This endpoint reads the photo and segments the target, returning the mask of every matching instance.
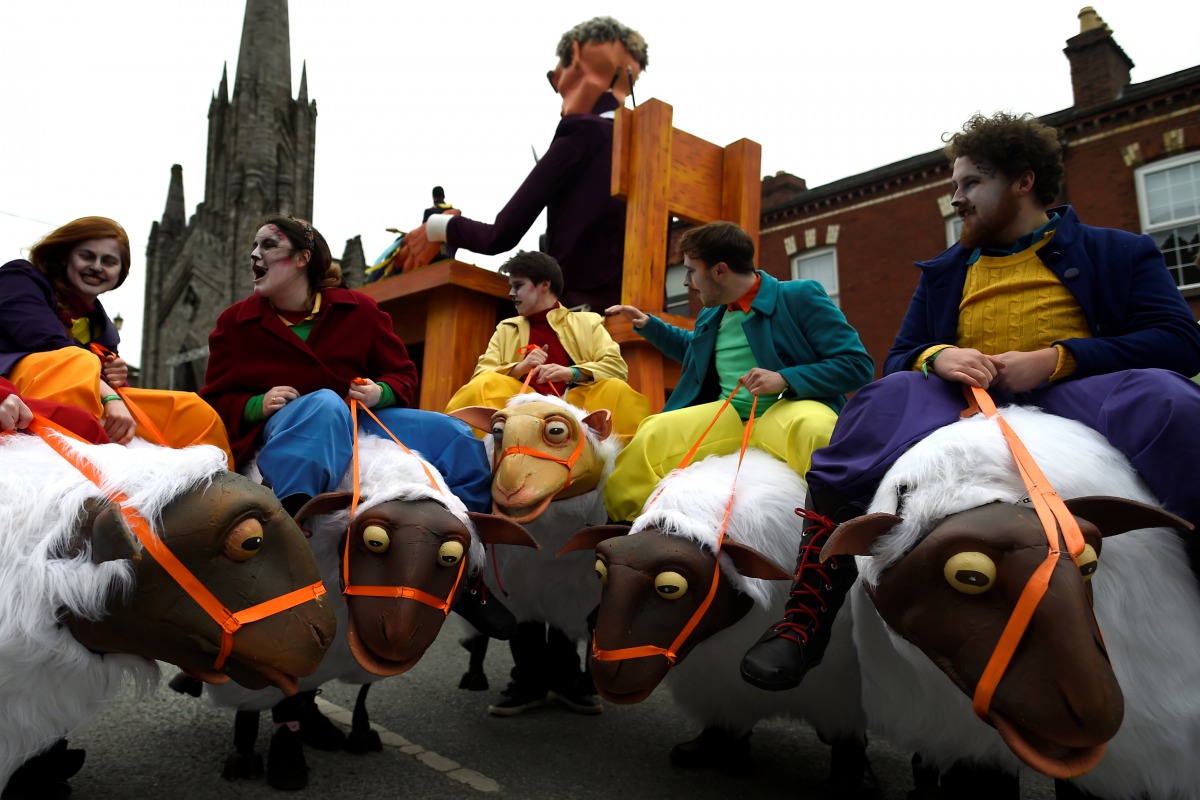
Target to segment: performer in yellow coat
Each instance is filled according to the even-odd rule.
[[[628,369],[618,347],[605,328],[603,318],[595,313],[570,311],[558,301],[563,289],[563,276],[557,261],[545,253],[521,251],[502,266],[498,272],[509,279],[510,297],[519,315],[499,322],[485,353],[480,356],[472,379],[455,394],[446,407],[446,412],[469,406],[503,407],[509,398],[520,392],[528,375],[530,388],[541,394],[560,394],[569,402],[590,412],[605,408],[612,414],[614,431],[627,441],[650,411],[649,400],[626,384]]]

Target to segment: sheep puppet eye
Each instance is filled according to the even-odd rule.
[[[944,567],[944,577],[953,588],[964,594],[979,594],[989,591],[994,584],[997,570],[995,564],[989,556],[979,552],[960,552],[950,557]]]
[[[440,566],[452,566],[458,564],[463,556],[464,550],[462,543],[455,540],[449,540],[441,544],[438,553],[437,561]]]
[[[363,530],[362,535],[364,544],[370,552],[379,553],[383,553],[387,551],[390,546],[390,536],[387,530],[381,526],[377,525],[368,525]]]
[[[1077,562],[1082,577],[1085,582],[1090,581],[1096,572],[1099,566],[1097,553],[1091,544],[1086,544],[1084,549]]]
[[[570,436],[571,431],[570,427],[565,421],[558,419],[548,419],[544,426],[544,438],[551,444],[561,444],[567,440]]]
[[[688,591],[688,582],[681,574],[671,571],[665,571],[655,576],[655,589],[659,597],[668,600],[676,600],[682,598]]]
[[[606,564],[598,558],[595,563],[595,572],[602,585],[607,585],[608,581],[608,570]]]
[[[247,518],[236,525],[227,537],[224,548],[224,555],[232,560],[240,562],[248,561],[256,555],[262,547],[264,534],[261,521],[254,518]]]

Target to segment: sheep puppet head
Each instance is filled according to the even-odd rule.
[[[597,488],[611,470],[617,444],[611,433],[611,415],[606,409],[588,413],[559,398],[534,394],[513,396],[503,410],[479,406],[456,409],[451,415],[463,420],[477,429],[491,434],[498,461],[494,466],[492,493],[495,512],[519,523],[531,522],[541,516],[552,501],[579,496]]]
[[[78,642],[94,653],[124,653],[172,663],[209,683],[232,680],[252,689],[274,684],[288,694],[296,692],[297,677],[314,673],[333,638],[336,623],[329,602],[322,596],[242,626],[232,636],[232,649],[219,672],[214,666],[222,640],[221,627],[137,541],[116,505],[78,471],[34,437],[14,436],[4,446],[4,458],[19,466],[7,479],[6,500],[29,513],[33,495],[54,493],[56,505],[35,523],[21,523],[20,530],[56,531],[38,545],[47,561],[46,586],[59,585],[58,616]],[[222,606],[236,612],[319,582],[319,572],[303,535],[269,490],[223,468],[224,458],[216,448],[191,448],[181,451],[147,445],[126,447],[69,444],[96,465],[105,480],[105,490],[120,489],[150,523],[164,544]]]
[[[598,648],[613,650],[649,645],[667,650],[702,604],[716,575],[717,585],[713,599],[696,626],[675,651],[674,665],[662,654],[618,660],[592,659],[591,670],[599,694],[611,703],[634,704],[646,699],[674,667],[680,665],[698,644],[741,621],[755,604],[770,606],[772,590],[766,581],[789,581],[793,575],[779,565],[793,558],[801,523],[793,511],[804,495],[804,484],[796,474],[769,455],[753,450],[746,452],[743,480],[739,481],[720,555],[721,568],[717,574],[716,538],[732,486],[736,456],[712,457],[666,476],[632,527],[600,526],[580,530],[558,553],[595,548],[597,574],[603,585],[594,641]],[[781,526],[797,526],[796,535],[789,539],[775,535]]]
[[[923,653],[964,693],[972,698],[1029,578],[1047,557],[1048,543],[1039,518],[1026,499],[1010,456],[972,453],[953,437],[983,432],[991,422],[979,417],[949,427],[968,426],[939,437],[941,430],[905,454],[884,479],[872,508],[889,507],[894,511],[871,513],[839,525],[825,546],[821,558],[850,554],[875,558],[859,559],[863,589],[888,627]],[[1092,608],[1091,577],[1096,569],[1104,538],[1132,530],[1159,526],[1190,527],[1183,520],[1159,508],[1119,497],[1083,497],[1063,500],[1078,524],[1087,546],[1077,563],[1063,546],[1048,586],[992,698],[987,718],[1017,759],[1055,779],[1076,777],[1094,768],[1122,723],[1125,704]],[[997,429],[988,441],[970,440],[983,452],[1004,446]],[[1023,418],[1021,410],[1005,409],[1010,421]]]
[[[328,514],[328,519],[313,522],[315,548],[318,530],[333,530],[339,561],[348,552],[349,583],[357,587],[383,587],[381,594],[346,594],[348,644],[355,659],[366,672],[383,677],[401,674],[416,664],[438,635],[446,616],[442,609],[416,599],[415,589],[432,601],[454,600],[468,590],[469,578],[484,564],[483,544],[539,547],[520,525],[499,516],[468,511],[433,466],[382,438],[362,437],[361,500],[352,521],[348,515],[353,493],[345,490],[354,477],[350,476],[337,491],[316,496],[295,515],[298,523]],[[344,592],[348,577],[339,569]]]

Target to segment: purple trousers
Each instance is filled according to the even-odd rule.
[[[1126,456],[1165,507],[1200,528],[1200,484],[1196,477],[1196,466],[1200,461],[1200,386],[1175,372],[1156,369],[1124,371],[1055,383],[1025,393],[990,392],[997,405],[1017,404],[1041,407],[1044,411],[1080,422],[1101,434]],[[807,477],[810,487],[828,487],[863,509],[870,505],[877,485],[898,456],[933,431],[955,421],[966,406],[961,384],[914,372],[894,373],[863,388],[851,399],[840,414],[829,445],[816,451]]]

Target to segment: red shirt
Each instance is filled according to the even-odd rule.
[[[545,363],[566,366],[571,366],[573,362],[560,341],[557,334],[548,322],[547,316],[550,308],[525,317],[530,326],[530,335],[529,344],[538,346],[548,350],[548,357]],[[557,382],[543,383],[531,382],[531,388],[543,394],[550,394],[556,392],[560,396],[566,392],[567,388],[566,384]],[[561,303],[557,303],[552,308],[558,307]]]

